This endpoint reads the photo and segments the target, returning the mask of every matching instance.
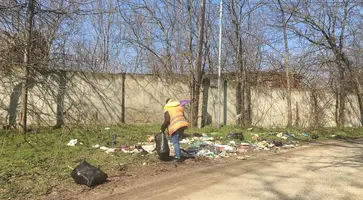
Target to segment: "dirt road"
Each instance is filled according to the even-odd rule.
[[[138,184],[138,186],[127,189],[116,189],[111,192],[113,193],[93,194],[93,199],[106,200],[118,199],[167,200],[173,199],[184,200],[197,200],[226,199],[230,200],[253,199],[339,199],[363,199],[363,140],[357,140],[348,142],[333,141],[317,144],[312,147],[302,148],[284,153],[270,156],[264,156],[251,159],[238,161],[227,165],[202,169],[197,169],[187,172],[174,173],[167,176],[156,177],[153,181],[147,180]]]

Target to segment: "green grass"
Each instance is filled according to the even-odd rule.
[[[57,130],[43,129],[39,134],[28,134],[25,142],[22,134],[10,132],[0,132],[0,198],[4,198],[24,196],[32,197],[32,195],[44,194],[51,191],[52,187],[65,180],[71,183],[72,180],[69,174],[78,163],[84,159],[96,166],[100,166],[103,171],[108,172],[118,166],[118,164],[128,164],[142,162],[149,158],[122,153],[113,153],[107,154],[99,149],[92,148],[93,145],[98,144],[102,146],[107,146],[107,142],[112,140],[111,135],[117,135],[117,146],[122,145],[134,145],[141,141],[145,141],[147,135],[156,133],[159,127],[155,126],[123,126],[121,127],[112,127],[106,131],[104,127],[84,129],[86,128],[77,128],[69,130]],[[78,144],[74,147],[70,147],[66,145],[70,139],[78,139]],[[79,145],[82,141],[83,145]]]
[[[155,155],[149,155],[142,157],[139,155],[132,155],[118,152],[107,154],[99,149],[92,148],[92,146],[98,144],[102,146],[107,146],[107,142],[111,141],[112,135],[117,135],[117,146],[124,145],[135,145],[139,142],[145,141],[147,135],[155,134],[159,131],[160,125],[125,125],[110,127],[110,130],[105,130],[105,127],[79,128],[68,128],[56,130],[46,129],[42,129],[38,134],[28,134],[25,142],[23,134],[0,130],[0,199],[4,199],[18,197],[36,198],[37,195],[42,195],[51,192],[52,188],[61,183],[74,184],[70,176],[70,172],[80,161],[85,160],[96,166],[98,166],[107,173],[117,169],[119,164],[137,165],[146,161],[151,162],[156,160]],[[211,126],[200,129],[189,129],[186,133],[204,133],[214,136],[218,141],[227,142],[227,134],[230,132],[244,132],[245,140],[250,141],[253,134],[258,134],[261,138],[283,140],[267,133],[272,132],[283,132],[288,131],[296,135],[296,140],[307,141],[311,140],[310,138],[297,135],[305,131],[311,134],[319,134],[319,140],[330,138],[332,134],[337,135],[336,138],[359,137],[363,135],[363,129],[338,129],[334,128],[316,129],[274,129],[254,128],[250,131],[243,128],[231,126],[225,126],[220,129]],[[78,144],[74,147],[70,147],[66,145],[70,139],[78,139]]]

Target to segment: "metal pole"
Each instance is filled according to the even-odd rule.
[[[218,105],[217,122],[217,127],[220,128],[220,119],[221,103],[221,93],[220,89],[221,85],[221,56],[222,36],[222,18],[223,4],[223,0],[220,0],[220,22],[219,39],[219,57],[218,74]]]

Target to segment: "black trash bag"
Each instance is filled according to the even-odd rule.
[[[81,163],[72,171],[71,176],[77,184],[86,185],[89,187],[91,187],[102,184],[105,182],[108,177],[108,175],[98,168],[95,167],[85,161]]]
[[[312,135],[311,138],[314,139],[318,139],[320,137],[317,135]]]
[[[273,144],[278,147],[282,147],[283,146],[282,142],[278,141],[273,141]]]
[[[168,161],[169,159],[170,153],[170,149],[169,147],[167,138],[164,132],[161,132],[155,136],[156,150],[160,160],[164,161]]]
[[[230,132],[227,137],[229,138],[227,139],[240,139],[238,140],[242,141],[244,140],[244,136],[243,133],[236,133]]]

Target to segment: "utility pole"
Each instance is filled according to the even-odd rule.
[[[222,35],[222,20],[223,4],[223,0],[220,0],[220,19],[219,42],[219,54],[218,77],[218,105],[217,122],[217,126],[219,129],[221,125],[220,121],[221,103],[221,88],[220,90],[221,84],[221,57]]]

